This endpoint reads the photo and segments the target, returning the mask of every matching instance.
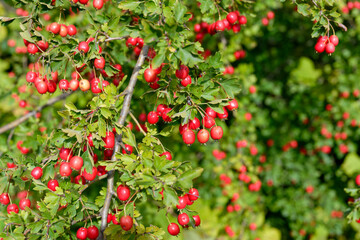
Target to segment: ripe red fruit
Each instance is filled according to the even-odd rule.
[[[262,18],[262,20],[261,20],[263,25],[266,26],[269,24],[269,20],[266,18]]]
[[[193,82],[192,81],[192,80],[190,75],[187,76],[187,77],[182,80],[181,79],[181,84],[184,88],[185,87]]]
[[[2,193],[0,196],[0,203],[4,205],[8,205],[10,203],[10,199],[8,193]]]
[[[99,231],[97,227],[95,226],[91,226],[87,228],[87,237],[91,240],[96,240],[99,234]]]
[[[83,41],[84,42],[80,42],[78,48],[79,51],[85,53],[87,53],[89,50],[89,44],[87,42]]]
[[[19,207],[21,210],[25,210],[26,207],[30,208],[31,204],[31,201],[29,199],[25,198],[26,199],[21,199],[19,203]]]
[[[102,0],[93,0],[93,4],[94,8],[98,9],[98,10],[102,9],[103,5],[104,5],[104,1]]]
[[[57,87],[57,85],[55,81],[51,80],[47,82],[47,88],[49,93],[54,93],[56,91]]]
[[[141,122],[145,122],[146,120],[146,113],[141,113],[139,116],[139,121]]]
[[[113,133],[114,132],[110,132],[110,131],[106,133],[106,137],[104,138],[103,139],[104,143],[105,141],[105,146],[103,147],[108,148],[113,148],[115,144],[115,137]]]
[[[31,172],[31,174],[33,178],[38,180],[39,179],[42,177],[43,173],[43,169],[39,167],[35,167]]]
[[[62,147],[59,152],[59,155],[62,160],[69,160],[72,156],[73,153],[72,153],[71,149]]]
[[[238,19],[237,14],[234,12],[230,12],[226,17],[226,18],[230,24],[234,24]]]
[[[207,115],[213,118],[216,118],[217,116],[216,112],[211,108],[209,107],[207,107],[205,111]]]
[[[128,155],[132,154],[133,150],[133,147],[131,145],[125,144],[125,149],[122,149],[122,153],[125,154],[130,154]]]
[[[7,213],[10,214],[13,212],[17,214],[18,212],[19,214],[19,209],[17,205],[15,204],[11,204],[7,206]]]
[[[133,224],[133,218],[132,220],[131,216],[122,216],[120,219],[120,226],[121,226],[123,230],[128,231],[132,228]]]
[[[76,91],[78,89],[79,85],[79,81],[75,79],[71,79],[73,80],[70,80],[69,84],[69,88],[73,91]]]
[[[25,108],[27,104],[25,100],[21,100],[19,103],[19,107],[24,108]]]
[[[129,199],[130,195],[130,189],[125,185],[119,185],[117,188],[117,194],[118,198],[122,201],[127,201]]]
[[[176,76],[176,77],[180,79],[184,79],[188,76],[189,72],[189,68],[188,67],[184,65],[180,65],[180,66],[178,70],[177,69],[175,74]]]
[[[198,132],[197,137],[198,141],[203,144],[206,144],[204,143],[208,142],[209,138],[209,133],[206,129],[202,129]]]
[[[59,34],[60,36],[65,37],[67,36],[68,32],[66,25],[62,24],[61,23]]]
[[[245,118],[248,122],[249,121],[252,119],[252,114],[247,112],[246,114],[245,112]]]
[[[67,91],[69,88],[69,84],[68,80],[64,79],[63,79],[59,81],[59,89],[65,91]]]
[[[193,217],[195,223],[195,226],[199,226],[201,222],[199,215],[196,215],[194,216]]]
[[[249,92],[252,94],[254,94],[256,91],[256,87],[253,85],[252,84],[249,88]]]
[[[82,227],[78,229],[77,232],[76,237],[81,240],[85,240],[86,239],[88,234],[88,230],[86,228]]]
[[[158,122],[159,118],[158,114],[156,113],[158,112],[152,111],[148,113],[147,118],[147,119],[150,124],[156,124]]]
[[[267,17],[269,20],[274,19],[275,15],[274,12],[270,11],[267,13]]]
[[[252,231],[256,230],[257,226],[255,223],[251,223],[249,226],[250,230]]]
[[[213,117],[209,116],[205,116],[202,120],[203,126],[206,128],[210,128],[215,125],[215,121]]]
[[[48,42],[45,42],[41,40],[37,42],[38,47],[43,51],[46,51],[47,50],[49,46]]]
[[[49,180],[47,185],[50,190],[52,191],[56,191],[56,187],[59,187],[59,184],[57,180],[55,179],[51,180]]]
[[[54,22],[50,24],[49,30],[55,34],[58,34],[60,30],[60,24],[59,24],[55,22]]]
[[[159,155],[160,157],[165,156],[166,159],[168,160],[172,160],[172,156],[170,152],[167,151]]]
[[[336,35],[332,35],[329,37],[329,41],[335,46],[337,46],[339,42],[339,40],[337,36]]]
[[[177,236],[179,234],[180,230],[179,226],[175,223],[171,223],[168,225],[168,229],[167,227],[169,234],[170,234],[174,236]]]
[[[103,69],[105,66],[105,59],[102,57],[99,58],[94,60],[94,64],[95,68]]]
[[[48,84],[47,86],[46,82],[42,81],[40,82],[35,85],[37,89],[37,91],[41,94],[45,94],[48,90]]]
[[[83,170],[82,175],[86,180],[91,181],[95,179],[97,175],[98,172],[96,167],[93,167],[92,170],[92,172],[90,173],[87,172],[85,168],[84,171]]]
[[[70,165],[72,169],[73,167],[73,169],[78,171],[81,170],[81,169],[83,165],[83,161],[82,157],[77,156],[73,156],[70,160]]]
[[[195,117],[194,119],[189,121],[189,125],[190,129],[195,130],[199,128],[200,128],[200,121],[199,119]]]
[[[73,25],[68,25],[67,28],[68,35],[72,36],[76,35],[77,31],[76,27]]]
[[[232,111],[238,108],[238,103],[236,99],[234,99],[230,101],[226,107],[229,111]]]
[[[189,192],[188,196],[190,201],[196,201],[198,199],[199,195],[199,193],[197,189],[195,188],[191,188],[189,191]]]
[[[331,43],[327,43],[326,46],[325,50],[328,54],[332,54],[335,50],[335,45],[334,44],[330,42]]]
[[[220,119],[227,119],[228,115],[228,113],[226,109],[225,108],[224,106],[223,109],[223,113],[217,113],[217,117]],[[228,106],[230,106],[230,101],[229,104]]]
[[[217,22],[216,20],[215,26],[215,30],[219,32],[220,31],[224,31],[225,30],[225,26],[223,22],[224,21],[219,20]]]
[[[221,126],[216,126],[212,128],[210,132],[211,136],[212,139],[217,140],[221,139],[223,135],[223,130]]]
[[[26,81],[32,83],[34,82],[36,77],[37,77],[37,74],[35,72],[29,71],[26,75]]]
[[[144,80],[145,78],[146,82],[151,83],[156,81],[157,74],[155,69],[149,68],[147,68],[144,72]]]
[[[239,24],[244,25],[247,23],[247,18],[244,16],[242,15],[238,17]]]
[[[183,226],[187,225],[189,222],[189,216],[185,213],[181,213],[183,214],[179,214],[177,219],[178,219],[179,224]]]
[[[187,130],[183,133],[182,137],[185,144],[190,145],[194,143],[195,141],[195,133],[191,130]]]
[[[360,175],[357,175],[355,181],[358,186],[360,186]]]
[[[31,43],[29,43],[27,47],[27,49],[28,53],[32,54],[36,54],[38,52],[38,48],[35,44]]]
[[[323,42],[318,42],[315,46],[315,51],[319,53],[325,52],[324,51],[326,47],[326,44]]]
[[[179,203],[180,204],[176,205],[177,209],[184,209],[187,205],[187,200],[185,196],[180,196],[179,199]]]
[[[201,31],[201,25],[199,24],[195,24],[194,27],[194,31],[198,33],[199,32]]]

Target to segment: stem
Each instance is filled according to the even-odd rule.
[[[5,132],[14,128],[27,120],[38,112],[39,112],[46,107],[55,104],[55,103],[64,99],[73,93],[73,92],[69,93],[66,93],[50,99],[43,105],[30,112],[23,116],[4,126],[0,127],[0,134],[4,133]]]
[[[130,109],[130,105],[132,97],[137,80],[138,75],[141,68],[148,53],[149,46],[145,45],[142,50],[135,66],[128,85],[126,89],[126,93],[118,122],[120,125],[124,125],[125,121]],[[114,170],[108,171],[107,184],[107,191],[104,203],[104,206],[101,213],[101,223],[100,232],[98,240],[104,240],[104,232],[107,226],[107,217],[113,193],[114,181]],[[116,161],[116,153],[120,151],[120,144],[122,141],[122,135],[116,134],[114,150],[111,161]]]

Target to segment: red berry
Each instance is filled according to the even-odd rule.
[[[262,20],[261,20],[263,25],[266,26],[270,23],[269,22],[268,18],[262,18]]]
[[[37,73],[31,71],[27,73],[26,76],[26,81],[32,83],[34,82],[37,77]]]
[[[10,199],[8,193],[2,193],[0,196],[0,203],[4,205],[8,205],[10,203]]]
[[[28,53],[32,54],[36,54],[38,52],[38,48],[35,44],[31,43],[29,43],[27,47],[27,49]]]
[[[205,111],[207,115],[213,118],[216,118],[217,116],[216,112],[211,108],[209,107],[207,107]]]
[[[181,80],[181,84],[184,88],[185,87],[193,82],[192,81],[192,80],[190,75],[187,76],[187,77]]]
[[[7,213],[10,214],[13,212],[17,214],[18,212],[19,214],[19,209],[17,205],[15,204],[11,204],[7,206]]]
[[[54,179],[55,180],[49,180],[47,185],[50,190],[52,191],[56,191],[56,187],[59,187],[59,185],[58,181]]]
[[[102,69],[104,69],[105,65],[105,59],[102,57],[99,58],[94,60],[94,64],[95,68]]]
[[[187,130],[183,133],[182,137],[185,144],[190,145],[194,143],[195,141],[195,133],[191,130]]]
[[[97,227],[95,226],[91,226],[87,228],[87,237],[91,240],[96,240],[99,234],[99,231]]]
[[[326,47],[326,44],[322,42],[318,42],[315,46],[315,51],[319,53],[325,52],[324,51]]]
[[[217,117],[220,119],[227,119],[228,117],[228,113],[226,109],[225,108],[224,106],[223,109],[223,113],[217,113]],[[230,103],[229,101],[229,105],[226,107],[230,106],[231,109]]]
[[[230,24],[234,24],[238,19],[237,14],[234,12],[230,12],[226,17],[226,18]]]
[[[125,154],[130,154],[128,155],[132,154],[133,150],[133,147],[131,145],[125,144],[125,149],[122,149],[122,153]]]
[[[92,172],[90,173],[87,172],[85,168],[84,171],[83,170],[82,175],[86,180],[91,181],[95,179],[97,175],[98,172],[96,167],[93,167],[92,170]]]
[[[54,93],[56,91],[57,87],[57,85],[55,81],[51,80],[49,81],[48,81],[47,85],[47,89],[49,93]]]
[[[78,48],[79,51],[85,53],[87,53],[89,50],[89,45],[88,43],[83,41],[84,42],[80,42]]]
[[[120,224],[123,230],[128,231],[132,228],[133,224],[133,218],[132,220],[131,216],[122,216],[120,219]]]
[[[107,148],[113,148],[115,145],[115,137],[113,133],[114,132],[110,132],[110,131],[106,133],[106,137],[104,138],[103,139],[103,140],[105,143],[104,147]]]
[[[67,91],[69,88],[69,84],[68,80],[64,79],[63,79],[59,81],[59,89],[65,91]]]
[[[76,91],[78,89],[79,85],[79,81],[77,79],[74,79],[70,80],[69,84],[69,88],[73,91]]]
[[[230,101],[226,107],[229,111],[232,111],[238,108],[238,103],[236,99],[234,99]]]
[[[144,72],[144,77],[146,81],[146,82],[151,83],[156,81],[157,73],[156,75],[156,70],[151,68],[147,68]]]
[[[223,130],[221,126],[216,126],[212,128],[210,132],[211,136],[212,139],[217,140],[221,139],[223,135]]]
[[[331,37],[330,35],[329,41],[335,46],[337,46],[339,42],[339,40],[337,36],[336,35],[332,35]]]
[[[256,87],[252,85],[249,87],[249,91],[252,95],[253,94],[256,92]]]
[[[215,125],[215,121],[213,117],[209,116],[205,116],[202,120],[203,126],[206,128],[210,128],[214,126]]]
[[[55,22],[54,22],[50,24],[49,30],[55,34],[58,34],[60,31],[60,24],[59,24]]]
[[[206,144],[204,143],[208,142],[209,138],[209,133],[206,129],[202,129],[198,132],[197,137],[198,141],[203,144]]]
[[[335,45],[334,44],[330,42],[331,43],[327,43],[326,46],[326,48],[325,49],[328,54],[332,54],[335,50]]]
[[[117,194],[118,198],[122,201],[127,201],[129,199],[130,195],[130,189],[125,185],[119,185],[117,188]]]
[[[244,25],[247,23],[247,18],[244,16],[242,15],[238,17],[239,24]]]
[[[217,20],[219,21],[216,21],[215,26],[215,30],[218,31],[224,31],[225,30],[225,26],[223,22],[221,20]]]
[[[199,215],[196,215],[194,216],[193,217],[195,223],[195,226],[199,226],[201,222]]]
[[[168,225],[168,229],[167,227],[169,234],[170,234],[174,236],[177,236],[179,234],[180,230],[179,226],[175,223],[171,223]]]
[[[19,207],[21,210],[25,210],[26,207],[30,208],[31,204],[31,201],[29,199],[25,198],[26,199],[21,199],[19,203]]]
[[[43,169],[39,167],[35,167],[31,172],[31,174],[33,178],[38,180],[39,179],[42,177],[43,173]]]
[[[189,222],[189,216],[185,213],[181,213],[183,214],[179,214],[178,217],[178,221],[180,225],[184,226],[188,224]]]
[[[73,25],[68,25],[67,28],[68,35],[72,36],[76,35],[77,31],[76,27]]]
[[[176,76],[176,77],[180,79],[184,79],[188,76],[189,72],[189,68],[188,67],[184,65],[180,65],[180,66],[178,70],[177,69],[175,74]]]
[[[62,24],[61,23],[59,35],[63,37],[66,37],[68,33],[68,31],[66,25]]]
[[[360,186],[360,175],[357,175],[355,181],[358,186]]]
[[[274,19],[275,15],[274,12],[270,11],[267,13],[267,17],[269,20]]]
[[[73,153],[72,153],[71,149],[67,148],[64,148],[64,147],[60,149],[59,154],[60,158],[63,160],[69,160],[72,156]]]
[[[189,200],[192,201],[196,201],[198,199],[199,195],[199,193],[197,189],[195,188],[191,188],[189,191]]]
[[[83,161],[82,157],[77,156],[73,156],[70,160],[70,165],[72,169],[73,167],[73,169],[78,171],[81,170],[81,169],[83,165]]]
[[[166,159],[168,160],[172,160],[172,156],[170,152],[167,151],[159,155],[160,157],[165,156]]]
[[[187,205],[187,200],[185,196],[180,196],[179,199],[179,203],[180,204],[176,205],[177,209],[184,209]]]
[[[195,117],[194,119],[189,121],[189,125],[190,129],[195,130],[199,128],[200,128],[200,121],[199,119]]]
[[[88,230],[86,228],[82,227],[78,229],[77,232],[76,237],[81,240],[85,240],[86,239],[88,234]]]
[[[104,5],[104,1],[102,0],[93,0],[93,4],[94,8],[98,9],[98,10],[102,9],[103,5]]]
[[[162,118],[164,122],[171,122],[172,120],[168,114],[172,109],[171,108],[167,108],[163,111],[162,116]]]
[[[156,124],[158,122],[159,118],[158,114],[156,113],[158,112],[152,111],[148,113],[147,118],[147,119],[150,124]]]

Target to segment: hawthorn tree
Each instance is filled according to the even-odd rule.
[[[339,226],[345,206],[345,193],[338,197],[336,188],[343,189],[357,171],[335,170],[349,151],[356,152],[357,135],[351,131],[360,124],[343,110],[352,102],[355,115],[357,106],[348,91],[357,87],[351,71],[358,59],[351,54],[351,43],[341,56],[334,50],[359,32],[355,27],[345,34],[347,23],[353,24],[360,5],[356,1],[345,6],[332,1],[213,1],[209,0],[189,1],[85,1],[38,1],[16,0],[2,3],[7,15],[0,18],[6,32],[1,51],[1,97],[6,104],[1,112],[1,159],[0,196],[1,210],[0,237],[6,239],[168,239],[175,235],[186,239],[213,238],[266,239],[270,235],[279,240],[279,231],[285,237],[301,239],[322,234],[318,229],[326,229],[325,236],[355,235]],[[349,69],[341,69],[340,64],[350,60]],[[355,210],[350,217],[354,220],[360,219]],[[345,75],[338,82],[330,79]],[[306,55],[316,59],[316,66]],[[332,220],[324,219],[330,211]],[[336,104],[339,90],[342,99]],[[359,96],[358,90],[353,92],[354,98]],[[327,95],[323,89],[328,89],[332,94]],[[334,177],[343,178],[331,182]]]

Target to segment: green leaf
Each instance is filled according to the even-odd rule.
[[[302,3],[304,4],[297,4],[297,11],[304,16],[308,16],[310,13],[310,9],[311,9],[309,4],[308,4]]]
[[[183,3],[179,1],[175,6],[173,12],[174,10],[174,16],[176,21],[180,23],[183,23],[184,21],[184,16],[187,10],[187,9]]]
[[[201,168],[197,168],[189,170],[184,173],[179,177],[177,182],[183,187],[186,189],[190,189],[192,187],[192,183],[193,179],[194,179],[200,176],[203,171],[203,169]]]
[[[159,53],[159,55],[158,53],[152,61],[152,68],[156,68],[160,67],[160,65],[164,62],[165,58],[165,53]]]
[[[120,2],[120,4],[118,6],[120,9],[132,11],[136,9],[141,2],[140,1],[127,0]]]
[[[16,18],[4,17],[0,17],[0,19],[1,25],[6,26],[13,22],[15,19]]]
[[[178,197],[175,191],[171,188],[165,185],[163,194],[164,196],[164,204],[167,206],[174,206],[178,204]]]
[[[196,57],[195,57],[187,50],[183,48],[182,48],[180,49],[179,49],[176,56],[181,60],[183,64],[190,66],[188,67],[193,67],[194,65],[199,63],[203,61],[200,58]]]

